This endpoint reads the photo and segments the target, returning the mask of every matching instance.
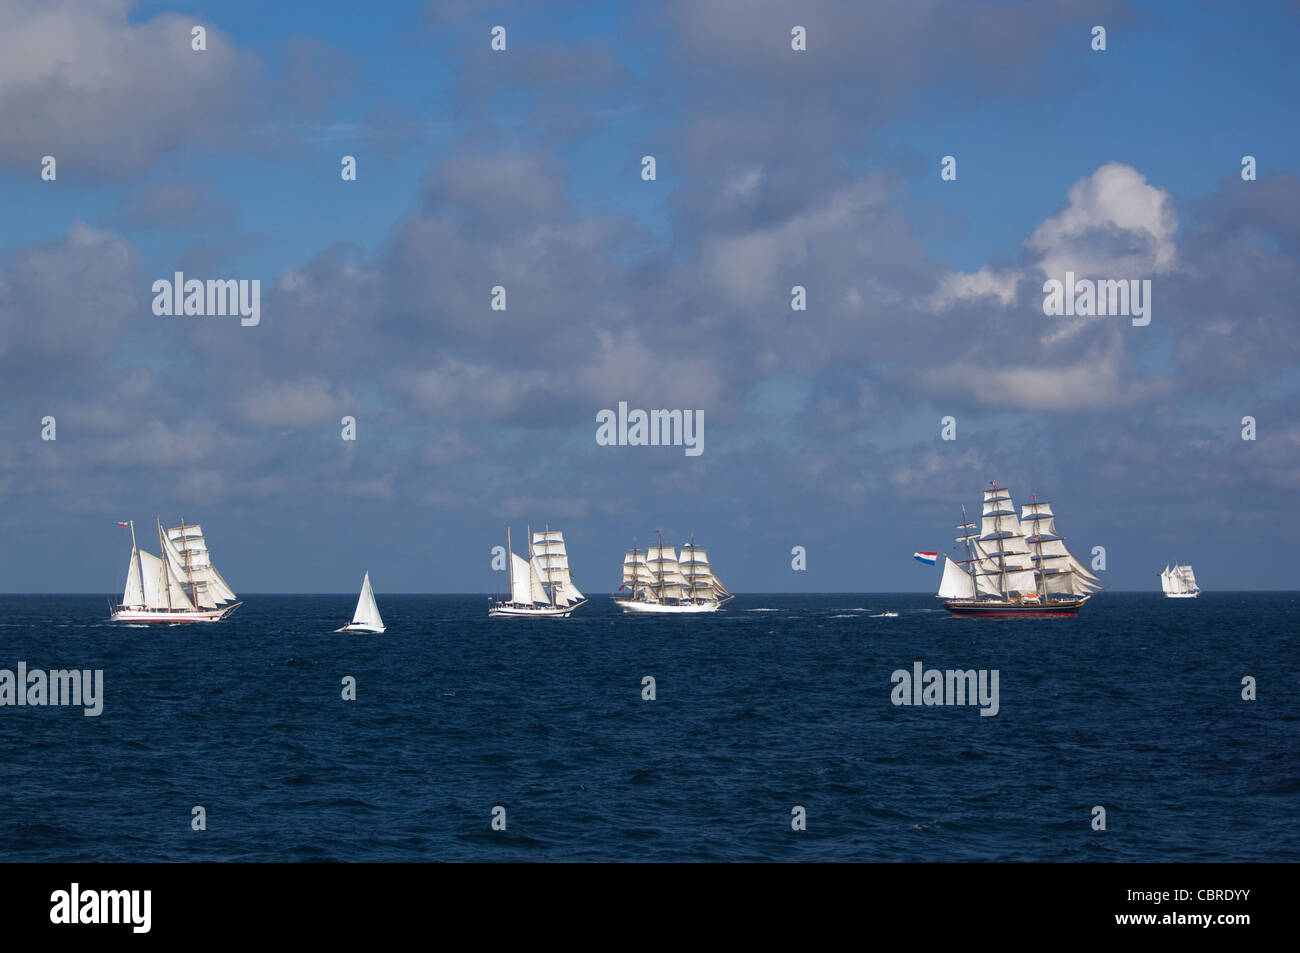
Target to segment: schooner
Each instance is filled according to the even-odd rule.
[[[226,618],[242,604],[212,563],[201,526],[184,524],[164,530],[160,520],[156,520],[160,552],[160,557],[144,551],[137,545],[133,521],[118,524],[131,527],[132,551],[121,605],[112,606],[110,621],[141,622],[214,622]]]
[[[1167,598],[1196,598],[1200,593],[1200,588],[1196,581],[1191,564],[1175,564],[1172,569],[1167,565],[1161,575],[1162,589]]]
[[[637,550],[635,539],[633,548],[625,554],[621,590],[629,594],[614,599],[625,612],[654,613],[695,613],[714,612],[733,596],[713,573],[706,550],[695,545],[693,536],[681,548],[680,559],[672,546],[665,546],[659,533],[657,546],[649,547],[644,553]]]
[[[507,545],[510,598],[506,600],[492,602],[489,607],[489,617],[540,617],[565,618],[588,600],[573,582],[562,532],[548,527],[544,531],[532,533],[530,528],[529,559],[525,560],[513,552],[509,526],[507,530]]]
[[[1100,587],[1100,581],[1065,545],[1064,538],[1058,533],[1050,503],[1037,501],[1033,495],[1018,516],[1009,490],[993,481],[984,494],[980,524],[968,522],[964,506],[957,541],[965,544],[968,559],[957,561],[946,559],[938,597],[944,599],[945,608],[958,615],[1073,615]]]

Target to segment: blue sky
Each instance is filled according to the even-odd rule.
[[[124,568],[116,519],[201,518],[227,579],[244,591],[349,591],[363,568],[387,591],[495,591],[487,556],[508,522],[565,528],[580,586],[611,589],[623,547],[658,530],[705,539],[734,591],[924,590],[934,580],[909,559],[914,548],[947,550],[950,525],[990,478],[1054,499],[1076,552],[1105,545],[1112,587],[1149,589],[1169,558],[1192,559],[1207,588],[1290,588],[1280,561],[1260,555],[1289,546],[1300,468],[1294,308],[1300,155],[1290,105],[1300,13],[1295,3],[959,3],[928,6],[761,2],[440,4],[164,4],[101,0],[33,6],[0,2],[7,39],[0,41],[0,291],[6,411],[1,420],[1,591],[111,591]],[[1119,318],[1055,326],[1041,312],[1042,277],[1066,266],[1100,277],[1151,277],[1156,285],[1153,324],[1135,329]],[[150,284],[183,268],[188,276],[260,279],[263,325],[153,316]],[[618,404],[705,411],[706,451],[595,445],[595,413]],[[209,51],[188,50],[191,24],[207,26]],[[808,51],[789,50],[790,25],[807,25]],[[508,286],[509,310],[488,309],[489,288]],[[341,415],[358,417],[358,441],[339,440]],[[793,284],[808,287],[809,311],[789,310]],[[40,156],[57,156],[58,180],[40,181]],[[1261,420],[1256,442],[1239,439],[1244,414]],[[494,24],[507,27],[508,52],[488,49]],[[358,180],[340,181],[341,156],[357,156]],[[285,561],[269,542],[291,535],[298,555]],[[809,571],[790,570],[793,545],[808,548]],[[939,180],[941,156],[957,157],[957,181]],[[939,419],[957,417],[958,440],[939,440]],[[1095,23],[1108,27],[1106,52],[1088,48]],[[41,442],[39,420],[56,416],[59,439]],[[1258,181],[1240,180],[1244,154],[1257,156]],[[657,157],[657,181],[640,180],[643,154]]]

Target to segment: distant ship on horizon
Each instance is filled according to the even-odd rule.
[[[156,520],[161,557],[139,549],[136,541],[133,520],[119,522],[118,526],[130,526],[132,549],[122,603],[111,608],[110,622],[215,622],[226,618],[242,604],[212,563],[202,530],[198,524],[186,525],[182,519],[180,525],[164,531],[160,520]]]
[[[1167,565],[1161,574],[1161,581],[1164,594],[1167,598],[1196,598],[1201,591],[1196,581],[1191,564],[1175,564],[1172,569]]]
[[[488,617],[543,618],[566,618],[588,600],[573,582],[562,532],[548,527],[544,531],[532,533],[530,528],[529,559],[525,560],[513,553],[509,527],[507,527],[507,551],[510,594],[509,600],[491,602]]]
[[[1073,615],[1100,587],[1100,582],[1067,547],[1057,532],[1050,503],[1035,500],[1024,506],[1018,518],[1009,490],[991,480],[991,489],[984,490],[981,524],[968,522],[964,505],[957,541],[965,544],[968,558],[960,561],[946,560],[938,596],[945,600],[944,607],[956,615],[994,616],[1005,615]]]
[[[628,592],[626,596],[615,596],[614,600],[626,613],[697,613],[716,612],[720,606],[734,597],[714,574],[705,550],[694,545],[694,536],[682,546],[680,559],[672,547],[663,545],[662,534],[658,534],[658,546],[651,547],[643,553],[637,550],[635,539],[633,548],[624,555],[622,592]]]

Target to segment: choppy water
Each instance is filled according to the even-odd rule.
[[[952,619],[930,597],[910,595],[740,596],[714,617],[626,617],[599,595],[569,620],[487,620],[485,597],[379,595],[388,633],[380,636],[334,634],[350,616],[356,596],[251,596],[230,622],[214,625],[127,627],[107,624],[105,597],[0,597],[0,668],[103,668],[106,699],[99,718],[72,708],[0,707],[0,860],[720,860],[1300,860],[1295,812],[1300,791],[1295,594],[1208,594],[1195,601],[1103,592],[1075,619]],[[998,669],[1000,712],[983,718],[976,707],[895,707],[890,674],[919,660],[928,668]],[[1241,679],[1258,679],[1258,701],[1241,700]],[[1092,806],[1107,808],[1107,831],[1091,830]],[[207,809],[207,831],[190,830],[194,805]],[[356,678],[357,701],[341,700],[341,679]],[[793,806],[807,811],[807,831],[791,831]],[[506,807],[506,831],[489,827],[495,805]],[[641,699],[646,675],[656,678],[656,701]]]

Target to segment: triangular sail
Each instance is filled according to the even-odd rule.
[[[380,629],[384,627],[375,599],[367,570],[364,576],[363,583],[354,615],[351,624]]]
[[[962,569],[960,564],[950,559],[945,558],[944,568],[938,595],[943,598],[973,599],[975,595],[975,588],[970,575],[966,570]]]
[[[133,546],[122,602],[123,606],[141,606],[145,603],[139,566],[138,549]]]
[[[533,603],[530,563],[512,552],[510,556],[512,569],[511,576],[511,601],[516,604],[527,605]]]

